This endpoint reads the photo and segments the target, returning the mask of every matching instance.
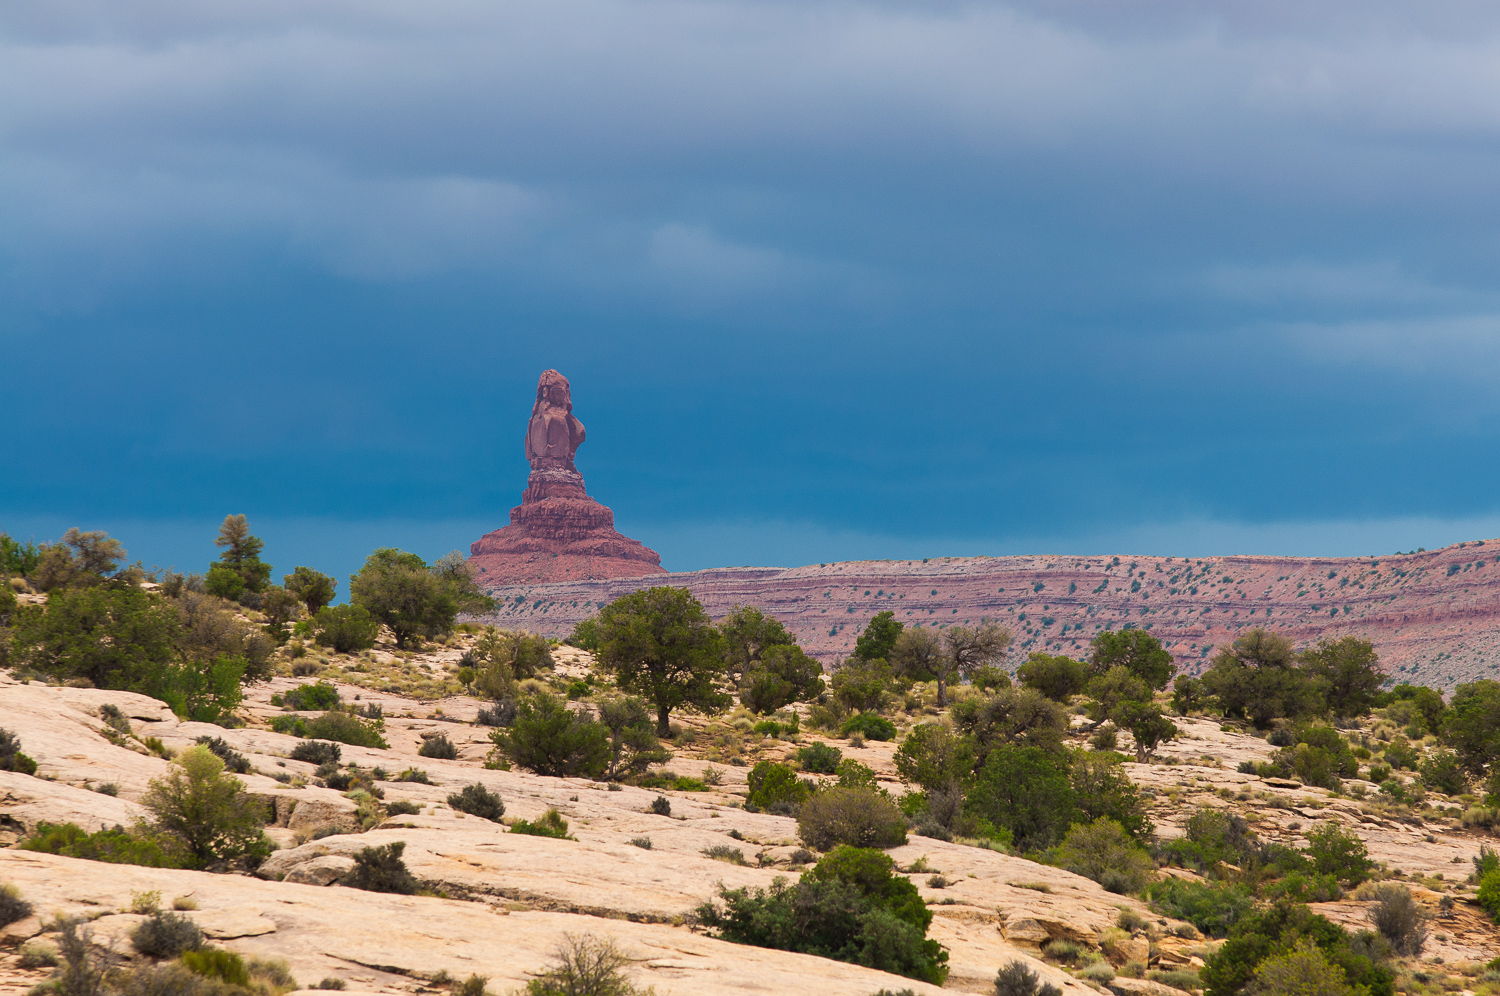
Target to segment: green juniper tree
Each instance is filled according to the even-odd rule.
[[[615,676],[621,689],[644,696],[657,707],[657,736],[670,737],[670,712],[684,705],[713,712],[728,707],[731,698],[717,689],[717,681],[724,674],[723,639],[697,600],[685,589],[661,585],[622,596],[600,611],[598,626],[600,666]]]

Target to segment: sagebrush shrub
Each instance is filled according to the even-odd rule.
[[[486,996],[488,977],[473,973],[467,979],[454,985],[452,990],[453,996]]]
[[[232,986],[247,987],[250,981],[249,969],[240,955],[220,949],[207,948],[184,952],[181,958],[182,965],[190,971],[200,976],[219,980]]]
[[[840,844],[864,848],[886,848],[900,846],[907,842],[905,819],[898,806],[882,793],[868,788],[835,787],[812,795],[802,803],[798,813],[798,834],[806,845],[820,851],[827,851]]]
[[[353,855],[356,865],[340,879],[342,885],[369,891],[411,895],[417,892],[418,884],[402,860],[405,844],[403,840],[380,846],[366,847]]]
[[[712,859],[745,866],[746,862],[743,852],[738,848],[720,844],[705,849],[701,852]]]
[[[995,982],[995,996],[1062,996],[1061,988],[1049,983],[1041,984],[1036,972],[1028,968],[1024,962],[1014,959],[999,970]]]
[[[127,971],[110,973],[111,994],[121,996],[239,996],[247,990],[195,973],[179,962],[151,965],[141,965]],[[78,989],[67,989],[68,996],[79,993]]]
[[[454,760],[458,757],[457,748],[445,734],[440,734],[424,741],[418,751],[419,756],[435,759]]]
[[[0,927],[4,927],[21,920],[31,915],[33,908],[31,904],[23,899],[19,889],[9,884],[2,884],[0,888]]]
[[[499,795],[487,789],[483,784],[476,782],[447,797],[448,805],[455,810],[498,823],[505,813],[505,804]]]
[[[517,706],[514,700],[507,699],[490,707],[481,707],[478,711],[476,718],[476,724],[491,727],[507,727],[513,722],[517,712]]]
[[[671,804],[669,799],[661,795],[657,795],[652,801],[649,807],[649,811],[654,814],[664,816],[671,816]]]
[[[654,990],[640,990],[631,984],[623,970],[632,962],[610,941],[585,934],[581,936],[568,935],[557,952],[555,963],[529,981],[524,991],[524,996],[649,996]],[[483,979],[478,989],[465,991],[454,990],[462,996],[482,996],[483,984]]]
[[[197,950],[204,945],[204,937],[200,929],[190,918],[171,912],[157,910],[133,929],[129,935],[132,946],[140,953],[148,957],[163,959],[177,958],[185,952]]]
[[[1391,945],[1397,954],[1409,957],[1420,955],[1428,937],[1427,925],[1428,917],[1422,907],[1413,897],[1409,889],[1396,883],[1383,883],[1376,886],[1376,899],[1367,912],[1367,917],[1374,927]]]
[[[316,740],[308,740],[294,746],[289,755],[291,759],[319,765],[330,764],[337,764],[341,759],[341,748],[338,743]]]
[[[0,728],[0,771],[10,771],[34,776],[37,767],[36,762],[21,751],[21,745],[18,737],[10,731]]]
[[[385,808],[388,815],[392,816],[403,815],[415,815],[421,812],[422,805],[410,800],[396,800],[387,804]]]
[[[276,717],[271,726],[278,732],[290,732],[300,737],[333,741],[347,745],[386,749],[388,745],[382,734],[383,722],[376,720],[366,722],[341,711],[329,711],[311,720],[289,717]],[[284,719],[292,719],[289,724],[280,724]],[[279,729],[278,725],[285,725],[287,729]]]
[[[1088,824],[1077,824],[1070,828],[1058,850],[1058,860],[1062,867],[1092,879],[1114,893],[1133,893],[1143,888],[1154,865],[1149,856],[1124,830],[1118,822],[1104,816]]]
[[[225,770],[238,774],[246,774],[250,772],[251,768],[250,762],[244,755],[237,752],[220,737],[201,736],[196,739],[196,743],[207,748],[224,762]]]

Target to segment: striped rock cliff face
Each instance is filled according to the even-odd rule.
[[[998,620],[1013,631],[1017,662],[1033,651],[1082,656],[1095,632],[1129,626],[1147,628],[1166,644],[1187,674],[1203,670],[1214,646],[1232,642],[1240,631],[1256,625],[1275,629],[1302,643],[1352,634],[1371,640],[1394,678],[1443,687],[1493,674],[1500,652],[1500,541],[1479,541],[1421,553],[1372,558],[1045,556],[849,562],[793,568],[724,568],[629,579],[493,587],[499,606],[484,621],[561,637],[616,596],[652,585],[667,584],[689,588],[716,620],[738,604],[754,604],[788,625],[809,652],[828,664],[845,658],[871,615],[889,609],[904,623],[941,627]]]

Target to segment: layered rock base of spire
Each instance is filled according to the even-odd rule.
[[[632,577],[666,573],[656,552],[614,530],[613,511],[587,495],[583,478],[575,469],[550,468],[531,471],[521,505],[511,509],[509,525],[482,537],[471,545],[470,563],[477,569],[479,583],[487,587],[521,584]]]

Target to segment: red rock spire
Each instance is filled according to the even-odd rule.
[[[583,478],[574,467],[574,455],[587,436],[582,422],[573,415],[570,384],[557,370],[546,370],[539,377],[536,399],[526,432],[524,450],[532,469],[520,505],[510,511],[510,524],[471,543],[470,563],[476,568],[480,582],[486,586],[638,576],[663,573],[659,555],[642,544],[615,531],[612,511],[587,495]]]

